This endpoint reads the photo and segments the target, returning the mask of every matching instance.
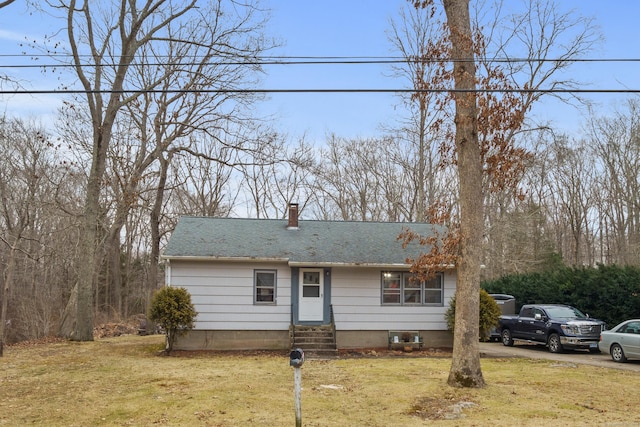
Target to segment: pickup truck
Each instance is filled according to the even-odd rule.
[[[504,315],[500,317],[498,327],[503,345],[512,346],[515,341],[522,341],[545,344],[552,353],[559,353],[566,349],[587,349],[591,352],[598,352],[598,344],[601,330],[605,329],[605,322],[590,318],[575,308],[567,305],[545,304],[529,304],[522,307],[518,316],[510,316]]]

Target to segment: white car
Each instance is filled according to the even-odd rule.
[[[598,346],[601,352],[609,352],[614,362],[624,362],[628,359],[640,359],[640,319],[631,319],[623,322],[611,329],[601,332],[600,339]]]

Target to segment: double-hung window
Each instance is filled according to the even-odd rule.
[[[443,305],[443,278],[442,274],[438,274],[437,276],[427,281],[423,282],[424,294],[424,301],[423,299],[425,305]]]
[[[402,273],[392,272],[383,273],[382,288],[382,304],[401,304],[401,287]]]
[[[276,285],[277,281],[276,270],[254,270],[254,304],[276,304]]]
[[[433,279],[426,281],[421,281],[414,274],[407,272],[382,272],[382,305],[424,305],[443,306],[443,275],[439,273]]]

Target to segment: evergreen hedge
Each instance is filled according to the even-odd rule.
[[[558,267],[546,272],[541,272],[504,276],[495,280],[482,281],[481,287],[489,293],[501,293],[513,295],[516,299],[517,311],[522,305],[533,303],[539,304],[544,303],[565,304],[573,306],[595,318],[603,320],[607,323],[608,327],[612,327],[625,320],[633,318],[640,318],[640,268],[632,266],[600,265],[594,268],[582,267]]]

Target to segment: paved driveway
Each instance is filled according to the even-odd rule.
[[[566,363],[585,364],[608,368],[626,370],[640,372],[640,360],[631,360],[624,363],[617,363],[612,361],[609,353],[590,353],[587,351],[578,350],[572,351],[567,350],[566,352],[558,354],[550,353],[546,346],[523,343],[517,343],[512,347],[505,346],[501,343],[495,342],[480,342],[480,351],[481,357],[517,357],[543,359],[554,360]]]

